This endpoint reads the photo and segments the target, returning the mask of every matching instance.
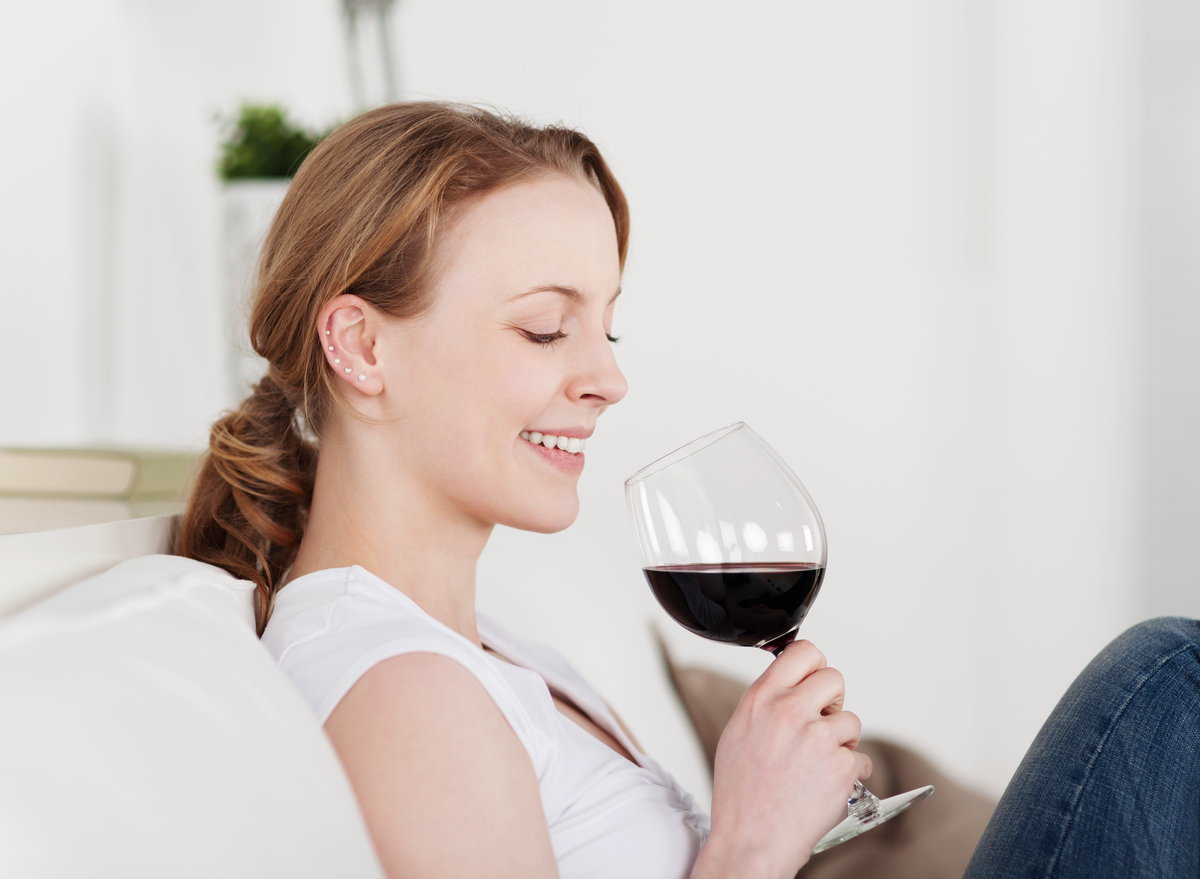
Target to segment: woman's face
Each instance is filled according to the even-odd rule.
[[[386,322],[378,337],[383,392],[376,401],[387,424],[389,453],[434,504],[477,521],[549,533],[569,526],[578,513],[577,483],[586,455],[569,451],[593,433],[599,414],[623,397],[628,386],[615,361],[609,337],[621,277],[613,218],[600,192],[586,182],[555,175],[503,189],[454,213],[439,242],[439,268],[431,309],[413,320]],[[567,450],[546,448],[546,437],[566,437]]]

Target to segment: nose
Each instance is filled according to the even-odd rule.
[[[617,404],[628,391],[628,384],[616,361],[612,346],[605,333],[593,334],[582,351],[576,376],[570,383],[566,392],[572,400],[605,407]]]

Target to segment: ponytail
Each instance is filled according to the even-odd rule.
[[[315,447],[302,436],[295,404],[269,371],[235,412],[227,413],[212,426],[209,451],[203,461],[180,533],[177,552],[182,555],[219,566],[238,577],[256,583],[255,612],[258,635],[265,629],[275,594],[297,554],[312,497],[317,455]]]

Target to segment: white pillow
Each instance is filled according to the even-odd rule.
[[[0,875],[28,877],[380,877],[382,873],[349,784],[329,742],[305,703],[253,633],[252,585],[211,566],[178,557],[148,556],[125,562],[0,623]]]

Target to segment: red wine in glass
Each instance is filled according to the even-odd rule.
[[[675,621],[693,633],[717,641],[746,646],[760,646],[774,654],[791,642],[820,590],[826,568],[813,562],[790,563],[665,565],[643,569],[657,601]]]
[[[762,648],[774,654],[791,642],[819,593],[825,575],[827,552],[823,523],[808,492],[777,453],[742,422],[707,435],[654,462],[626,481],[626,493],[643,559],[645,576],[659,603],[678,624],[703,637],[732,644]],[[857,780],[848,802],[849,816],[821,839],[813,852],[823,851],[889,819],[934,791],[930,785],[880,802]]]

